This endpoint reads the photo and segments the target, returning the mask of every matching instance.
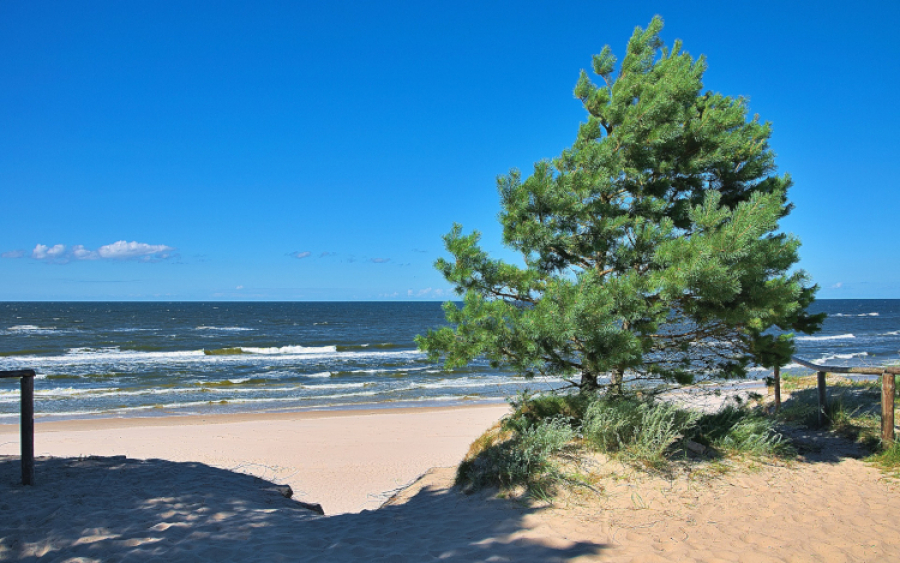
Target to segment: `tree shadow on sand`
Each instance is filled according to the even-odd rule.
[[[782,405],[780,418],[790,423],[779,426],[778,430],[789,439],[799,455],[798,461],[812,463],[838,463],[847,458],[862,459],[873,453],[877,443],[864,443],[865,428],[846,415],[876,417],[880,416],[880,394],[877,389],[862,387],[857,388],[837,386],[829,388],[827,392],[826,421],[833,417],[841,419],[838,431],[827,424],[821,429],[818,424],[818,392],[816,388],[793,389]]]
[[[319,516],[280,494],[270,481],[197,463],[111,458],[37,458],[35,487],[21,486],[19,458],[0,458],[0,561],[143,561],[217,561],[439,561],[460,562],[497,561],[565,561],[581,555],[599,555],[606,545],[543,538],[528,531],[524,519],[539,509],[518,507],[508,501],[475,495],[469,497],[446,487],[419,488],[400,503],[357,514]]]

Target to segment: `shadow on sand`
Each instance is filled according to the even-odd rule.
[[[597,555],[606,548],[601,544],[568,542],[560,539],[539,542],[522,521],[537,509],[520,508],[508,501],[478,496],[468,497],[450,488],[422,488],[403,503],[357,514],[318,516],[279,494],[270,481],[197,463],[179,463],[163,460],[134,460],[122,458],[37,458],[35,487],[19,485],[20,467],[17,457],[0,458],[0,561],[145,561],[216,561],[428,561],[467,562],[490,561],[565,561],[581,555]]]

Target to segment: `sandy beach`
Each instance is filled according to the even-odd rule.
[[[760,465],[710,478],[649,478],[621,466],[602,483],[600,496],[560,498],[553,506],[521,503],[486,492],[467,496],[452,488],[453,466],[462,458],[470,442],[507,411],[507,406],[414,409],[38,422],[35,447],[38,459],[35,487],[19,486],[18,428],[11,425],[0,427],[0,555],[2,561],[566,561],[703,562],[900,561],[900,486],[857,458],[853,448],[817,435],[807,436],[810,454],[784,466]],[[297,500],[323,505],[323,517],[282,496],[275,485],[290,485]]]

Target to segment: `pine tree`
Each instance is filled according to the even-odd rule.
[[[778,222],[793,208],[787,198],[791,177],[777,174],[770,144],[771,124],[749,117],[746,100],[701,90],[706,57],[692,58],[677,40],[669,50],[661,42],[662,19],[656,16],[646,29],[636,28],[620,66],[608,45],[592,59],[596,83],[583,71],[573,92],[589,113],[573,145],[554,160],[538,162],[525,180],[517,169],[498,179],[504,244],[521,254],[522,266],[493,259],[479,246],[480,233],[465,234],[457,223],[443,239],[453,260],[439,259],[435,265],[463,298],[463,306],[443,305],[450,325],[417,338],[418,344],[433,359],[455,368],[482,356],[525,375],[560,374],[585,391],[604,387],[621,394],[625,378],[688,384],[698,377],[744,377],[749,361],[781,361],[792,349],[791,336],[773,337],[771,331],[777,327],[814,331],[821,319],[805,313],[816,291],[802,271],[791,271],[798,260],[798,238],[778,232]]]

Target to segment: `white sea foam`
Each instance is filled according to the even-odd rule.
[[[3,334],[11,335],[30,334],[38,335],[55,334],[61,333],[66,331],[59,330],[55,327],[42,327],[28,324],[30,325],[19,325],[11,326],[4,330]]]
[[[882,334],[882,336],[896,336],[900,335],[900,330],[896,331],[892,331]]]
[[[869,312],[871,313],[852,314],[848,314],[838,313],[831,316],[838,317],[876,317],[881,315],[877,312]]]
[[[302,387],[303,389],[311,391],[337,389],[344,389],[361,388],[370,385],[374,385],[371,383],[364,383],[345,383],[325,384],[307,385]]]
[[[324,378],[331,377],[332,373],[329,371],[325,371],[323,372],[312,373],[298,374],[304,377],[313,378]]]
[[[355,361],[377,361],[385,359],[424,359],[425,355],[416,350],[368,351],[359,351],[337,352],[334,346],[311,347],[295,346],[266,348],[241,347],[247,354],[206,355],[204,350],[153,351],[122,350],[117,347],[91,348],[70,348],[65,354],[56,356],[22,356],[6,357],[0,360],[0,365],[13,369],[21,365],[37,368],[61,365],[71,366],[100,365],[113,363],[119,365],[202,363],[209,364],[244,364],[249,361],[256,363],[264,360],[265,364],[276,365],[304,361],[329,361],[337,359]]]
[[[198,326],[193,330],[201,330],[224,331],[254,331],[257,329],[242,327],[237,327],[231,326],[227,327],[205,326]]]
[[[843,335],[819,336],[800,336],[795,338],[795,340],[800,341],[821,341],[834,340],[851,339],[855,338],[855,334],[841,334]]]
[[[330,346],[313,347],[295,346],[271,347],[264,348],[254,347],[243,347],[242,345],[241,350],[246,353],[255,354],[273,355],[278,354],[312,354],[331,353],[336,352],[336,346]]]
[[[821,362],[825,362],[830,360],[839,359],[851,359],[857,357],[863,357],[868,356],[868,352],[856,352],[858,353],[835,354],[828,355],[824,356],[817,361]]]

